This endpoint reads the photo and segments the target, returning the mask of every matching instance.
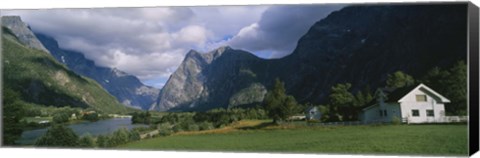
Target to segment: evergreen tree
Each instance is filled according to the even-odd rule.
[[[21,96],[14,91],[8,88],[4,87],[3,92],[3,106],[2,104],[3,112],[2,119],[3,127],[2,125],[3,131],[3,145],[15,145],[15,141],[19,138],[20,138],[22,131],[23,133],[23,128],[24,124],[19,121],[24,117],[25,113],[25,109],[19,98]]]
[[[299,112],[300,109],[294,97],[292,96],[286,95],[286,91],[284,87],[284,83],[282,82],[277,78],[275,81],[274,88],[266,94],[266,96],[264,100],[265,109],[267,112],[269,117],[272,118],[274,123],[278,123],[278,121],[283,120],[287,120],[287,118]]]
[[[388,88],[392,88],[394,89],[409,86],[413,85],[415,82],[412,76],[409,75],[404,73],[401,71],[396,71],[396,72],[387,76],[387,80],[386,83],[387,83],[386,87]]]
[[[451,103],[446,104],[445,107],[447,115],[466,115],[467,109],[467,64],[463,61],[459,61],[449,69],[443,70],[437,67],[436,67],[431,70],[423,77],[422,82],[433,89],[449,99],[450,99]]]

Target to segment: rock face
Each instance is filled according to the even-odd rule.
[[[266,92],[265,87],[261,84],[256,82],[255,74],[249,74],[249,67],[254,63],[259,63],[263,59],[258,58],[247,52],[239,50],[235,50],[229,47],[223,47],[207,53],[201,53],[191,50],[186,56],[183,62],[171,76],[161,91],[156,105],[154,105],[149,109],[163,111],[169,110],[174,111],[193,110],[204,110],[219,107],[223,107],[223,105],[237,106],[243,103],[242,101],[247,100],[255,102],[263,100],[263,96]],[[250,96],[243,95],[242,92],[247,92],[251,89],[256,91],[259,90],[260,95]],[[229,100],[234,94],[237,99]]]
[[[139,109],[148,109],[156,100],[160,89],[144,85],[137,77],[130,75],[115,68],[114,69],[98,66],[93,61],[88,59],[81,53],[75,51],[65,50],[59,47],[57,41],[51,37],[38,33],[36,35],[42,44],[48,49],[58,62],[60,62],[76,73],[93,79],[99,83],[103,87],[111,94],[117,98],[121,103],[127,106]]]
[[[41,50],[45,52],[49,52],[41,43],[36,37],[27,24],[23,22],[19,16],[2,16],[1,18],[2,26],[3,26],[9,29],[21,43],[30,48]]]
[[[387,75],[399,70],[418,78],[434,67],[448,67],[460,60],[466,60],[467,30],[467,4],[436,4],[428,5],[349,6],[334,12],[327,17],[315,23],[299,41],[297,47],[292,54],[280,59],[264,60],[256,57],[247,52],[224,47],[205,54],[190,51],[180,66],[167,82],[164,88],[160,93],[157,104],[150,109],[165,111],[172,111],[205,110],[215,108],[259,104],[267,90],[271,88],[276,77],[284,81],[287,93],[292,95],[301,103],[321,104],[327,101],[330,88],[337,83],[352,83],[352,91],[356,91],[368,86],[373,89],[384,85]]]

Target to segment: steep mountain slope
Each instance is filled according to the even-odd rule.
[[[45,52],[49,52],[48,51],[35,36],[33,32],[31,31],[29,26],[21,20],[19,16],[2,16],[1,19],[2,26],[8,27],[11,32],[21,43],[30,48],[37,49]]]
[[[459,60],[466,60],[467,28],[466,4],[446,4],[420,5],[360,6],[347,7],[330,15],[312,26],[308,32],[299,41],[297,47],[292,54],[282,59],[279,67],[275,68],[281,70],[290,69],[290,71],[284,71],[279,74],[280,78],[286,82],[287,91],[295,95],[300,101],[321,102],[327,97],[330,87],[337,83],[349,82],[353,84],[353,90],[357,90],[369,84],[372,88],[382,86],[388,74],[401,70],[417,78],[421,77],[429,70],[436,66],[441,67],[449,67]]]
[[[21,97],[23,101],[41,105],[62,107],[60,106],[67,106],[87,108],[90,107],[99,111],[110,113],[122,113],[127,111],[127,108],[123,106],[112,96],[102,88],[99,84],[92,80],[76,74],[59,63],[49,54],[41,50],[33,49],[21,44],[13,34],[6,33],[9,29],[2,27],[3,32],[2,37],[2,41],[3,83],[4,87],[20,93]]]
[[[315,104],[324,103],[327,99],[330,89],[334,84],[348,82],[353,84],[353,92],[369,85],[373,89],[383,85],[387,75],[398,70],[404,71],[416,78],[423,76],[426,72],[436,66],[441,67],[451,66],[459,60],[466,60],[466,22],[466,4],[441,4],[427,5],[419,4],[417,5],[391,5],[351,6],[332,13],[327,17],[314,24],[310,29],[299,41],[297,47],[292,54],[280,59],[265,60],[259,59],[244,51],[222,48],[202,55],[192,50],[185,58],[182,64],[170,78],[160,93],[157,105],[151,108],[162,111],[169,110],[202,110],[220,107],[226,107],[259,103],[263,98],[264,90],[270,88],[277,77],[285,82],[287,93],[292,95],[302,103],[310,102]]]
[[[151,105],[155,103],[159,90],[153,87],[147,86],[140,82],[140,81],[137,77],[133,76],[114,68],[114,69],[98,66],[93,61],[88,59],[81,53],[60,48],[56,40],[46,35],[37,33],[36,35],[40,41],[51,53],[56,60],[66,65],[70,69],[76,73],[93,79],[102,85],[107,91],[118,99],[124,105],[140,109],[148,109]]]
[[[184,60],[177,70],[173,73],[160,93],[158,103],[150,109],[163,111],[167,110],[178,111],[189,109],[204,110],[217,107],[222,107],[226,105],[234,106],[256,102],[263,100],[263,96],[266,91],[264,86],[258,82],[256,77],[250,69],[263,60],[247,52],[239,50],[234,50],[229,47],[222,47],[218,49],[207,53],[200,53],[192,50],[186,56]],[[251,92],[252,91],[259,95],[253,95],[245,92]]]

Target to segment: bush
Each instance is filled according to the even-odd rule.
[[[87,134],[80,138],[79,141],[79,147],[95,147],[95,142],[92,136],[88,133]]]
[[[173,132],[172,127],[170,123],[161,123],[163,124],[159,124],[157,128],[159,131],[159,135],[163,136],[167,136],[172,134]]]
[[[199,124],[199,130],[207,130],[214,129],[214,127],[212,123],[208,122],[203,122]]]
[[[85,114],[83,115],[83,119],[86,120],[93,122],[98,121],[99,119],[99,117],[97,113],[88,113],[90,114]]]
[[[64,123],[68,122],[68,121],[70,117],[67,113],[61,112],[56,113],[54,114],[52,119],[54,123]]]
[[[395,116],[393,116],[392,119],[392,124],[397,125],[401,124],[401,121],[399,117]]]
[[[103,135],[99,135],[97,138],[96,143],[98,146],[98,147],[102,147],[104,148],[109,146],[108,143],[108,137]]]
[[[129,133],[125,128],[121,128],[113,133],[110,137],[108,142],[109,146],[115,146],[129,142]]]
[[[36,141],[35,145],[38,146],[62,147],[74,147],[78,146],[78,137],[73,131],[73,130],[60,124],[61,125],[54,125],[47,130],[46,134],[41,137]]]
[[[181,132],[185,130],[182,128],[183,127],[178,124],[176,125],[174,125],[172,129],[175,133],[177,132]]]
[[[187,126],[187,130],[190,131],[198,131],[199,130],[199,126],[196,124],[190,124]]]
[[[140,140],[140,133],[138,131],[134,130],[133,130],[129,132],[129,141],[135,141]]]

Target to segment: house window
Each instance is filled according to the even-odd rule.
[[[382,118],[383,115],[383,111],[381,110],[379,110],[379,113]]]
[[[414,117],[418,117],[419,115],[419,110],[415,109],[416,110],[412,110],[412,116]]]
[[[416,101],[419,102],[426,102],[427,100],[427,96],[425,95],[416,95]]]
[[[426,110],[427,117],[428,116],[433,117],[434,115],[434,111],[432,110]]]
[[[387,110],[382,111],[384,112],[384,116],[387,116]]]

